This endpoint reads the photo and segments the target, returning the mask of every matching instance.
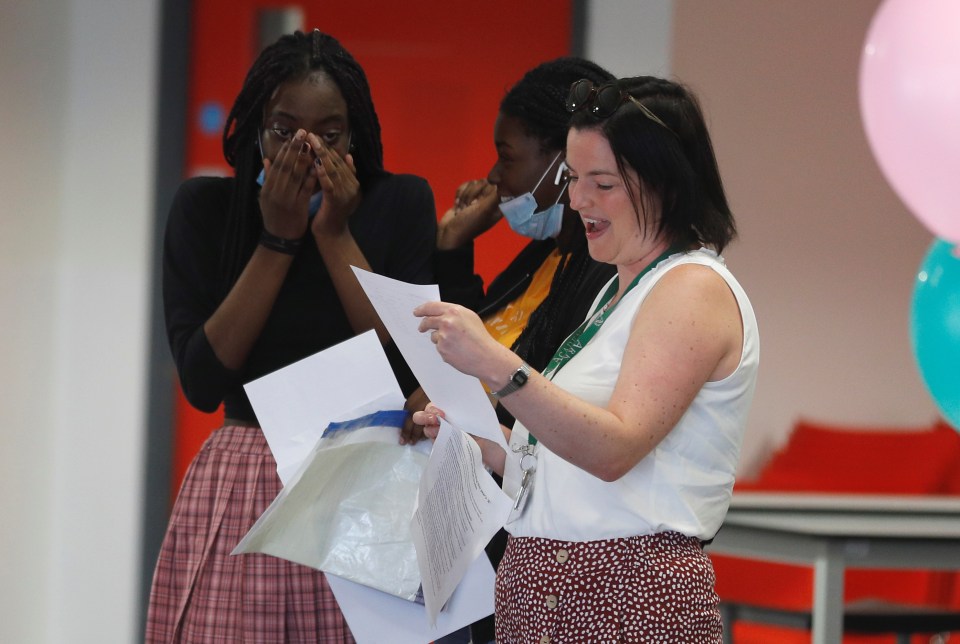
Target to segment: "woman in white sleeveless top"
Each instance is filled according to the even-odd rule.
[[[736,233],[698,101],[684,86],[661,79],[641,76],[596,87],[587,80],[573,84],[567,106],[573,115],[567,145],[571,204],[584,221],[591,257],[617,266],[617,274],[599,295],[586,322],[571,335],[542,374],[532,372],[515,354],[490,339],[477,317],[465,309],[438,301],[417,309],[445,361],[484,382],[519,421],[508,436],[511,452],[478,438],[487,465],[504,476],[504,491],[520,500],[507,525],[511,538],[496,577],[497,642],[721,642],[721,625],[712,566],[701,545],[717,533],[728,507],[746,419],[756,382],[759,354],[758,326],[748,298],[719,255]],[[430,405],[414,419],[435,437],[442,411]]]

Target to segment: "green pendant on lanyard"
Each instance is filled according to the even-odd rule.
[[[551,379],[559,369],[577,354],[596,334],[606,319],[630,290],[634,288],[645,275],[664,260],[676,253],[681,252],[682,247],[672,244],[666,251],[651,262],[633,279],[619,300],[611,306],[607,305],[619,289],[619,276],[614,280],[603,295],[598,305],[598,309],[573,332],[567,338],[557,350],[549,363],[542,373],[544,377]],[[537,445],[537,439],[532,433],[528,433],[528,445]]]

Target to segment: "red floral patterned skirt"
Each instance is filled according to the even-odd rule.
[[[159,555],[152,586],[145,638],[148,643],[189,642],[259,643],[306,642],[354,642],[347,625],[322,572],[267,555],[257,554],[230,555],[231,551],[281,490],[275,462],[259,428],[228,426],[214,431],[190,466],[172,512],[172,516]]]
[[[498,643],[612,643],[617,642],[718,643],[722,642],[722,628],[712,564],[697,539],[667,531],[656,535],[586,542],[572,542],[533,538],[510,537],[504,557],[498,568],[496,583],[496,638]]]

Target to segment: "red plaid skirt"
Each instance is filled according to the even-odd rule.
[[[722,628],[712,564],[696,539],[670,532],[647,536],[585,542],[571,542],[534,538],[509,538],[505,554],[497,570],[495,608],[497,643],[614,643],[625,642],[702,643],[719,644],[722,640]]]
[[[283,487],[276,473],[276,465],[262,432],[257,428],[229,426],[214,431],[190,466],[176,502],[160,552],[152,584],[145,639],[149,643],[187,642],[191,643],[354,642],[352,636],[322,572],[265,554],[229,554]]]

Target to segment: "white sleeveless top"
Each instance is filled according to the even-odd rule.
[[[618,481],[605,482],[555,455],[541,443],[537,445],[537,464],[533,485],[523,513],[511,517],[505,528],[515,536],[529,536],[572,541],[599,540],[674,531],[704,540],[714,537],[728,509],[745,425],[755,387],[759,358],[759,339],[756,319],[747,295],[716,253],[707,249],[672,255],[644,276],[621,300],[594,336],[553,378],[555,385],[594,405],[606,408],[618,377],[624,351],[636,313],[653,286],[673,267],[693,263],[710,267],[726,281],[738,301],[743,325],[743,345],[740,363],[732,374],[722,380],[705,384],[681,419],[654,450]],[[512,452],[507,459],[504,490],[514,498],[519,480],[519,456]],[[528,431],[518,420],[511,436],[511,447],[527,444]],[[599,294],[590,310],[595,312],[600,300]]]

